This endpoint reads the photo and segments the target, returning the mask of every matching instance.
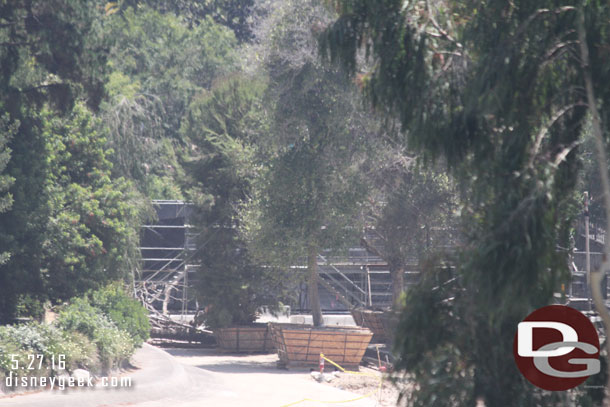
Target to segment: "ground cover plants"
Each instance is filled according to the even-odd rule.
[[[96,291],[92,291],[81,297],[74,298],[59,308],[55,319],[49,323],[34,321],[21,324],[0,326],[0,375],[1,383],[5,383],[5,378],[11,374],[21,376],[53,377],[65,374],[71,374],[77,369],[84,369],[95,375],[103,375],[126,365],[136,349],[148,338],[149,327],[145,310],[137,301],[129,297],[120,285],[113,284]]]

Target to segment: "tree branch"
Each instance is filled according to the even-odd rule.
[[[559,152],[555,157],[553,164],[554,167],[558,167],[566,158],[569,153],[575,148],[583,142],[579,140],[576,140],[566,147]]]
[[[564,115],[576,107],[581,106],[586,106],[588,105],[582,102],[579,102],[565,106],[554,114],[546,125],[541,128],[537,135],[533,146],[530,153],[530,158],[528,163],[528,167],[532,166],[539,151],[543,140],[546,135],[551,127]]]
[[[367,250],[377,256],[387,261],[387,260],[383,254],[375,247],[370,243],[368,241],[364,236],[362,239],[361,237],[361,245]]]
[[[515,33],[514,37],[518,37],[526,31],[529,26],[535,19],[544,14],[551,13],[551,12],[557,14],[568,11],[573,11],[577,9],[572,6],[563,6],[565,7],[560,7],[554,10],[546,9],[539,9],[534,13],[527,18],[517,29]]]
[[[428,0],[426,0],[426,8],[428,12],[428,16],[429,20],[440,35],[440,37],[444,38],[454,44],[457,48],[462,49],[463,47],[461,43],[459,42],[443,29],[434,18],[432,15],[430,6]],[[436,36],[438,35],[433,35]]]

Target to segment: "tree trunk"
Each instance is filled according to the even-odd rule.
[[[395,309],[399,309],[400,305],[400,300],[402,295],[404,291],[404,267],[401,263],[400,265],[391,264],[389,265],[392,282],[392,305]]]
[[[317,249],[315,245],[310,245],[308,249],[308,254],[307,258],[308,264],[308,282],[309,300],[313,321],[313,325],[317,327],[323,325],[323,320],[319,296],[318,284],[317,255]]]

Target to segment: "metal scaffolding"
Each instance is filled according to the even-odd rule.
[[[140,249],[141,255],[141,271],[135,282],[136,294],[151,314],[153,322],[156,318],[161,321],[169,318],[170,314],[179,314],[182,321],[186,321],[186,315],[196,308],[196,304],[189,297],[189,282],[197,266],[189,262],[196,248],[195,241],[196,237],[188,221],[192,210],[192,204],[177,200],[154,200],[153,204],[157,214],[157,220],[141,227]]]

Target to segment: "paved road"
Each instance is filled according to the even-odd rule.
[[[281,407],[306,398],[328,401],[349,400],[357,395],[314,382],[306,372],[288,372],[275,369],[272,354],[255,357],[219,357],[204,350],[170,350],[174,355],[145,344],[134,356],[133,362],[138,369],[123,376],[132,378],[132,388],[112,389],[99,388],[70,391],[48,391],[0,399],[0,406],[15,407],[100,407],[126,406],[147,407],[227,407],[260,406]],[[352,402],[337,404],[331,404],[315,401],[306,401],[293,405],[297,407],[328,406],[332,405],[370,407],[376,403],[368,398]]]

